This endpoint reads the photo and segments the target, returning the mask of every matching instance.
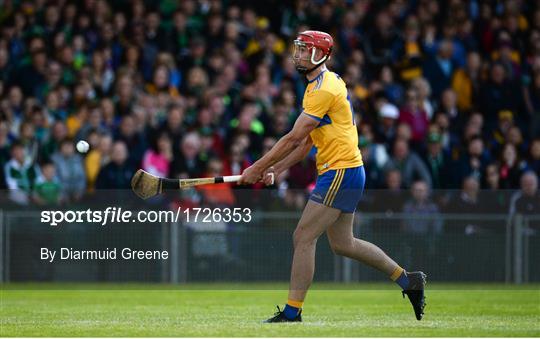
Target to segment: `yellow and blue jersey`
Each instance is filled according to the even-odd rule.
[[[358,145],[358,136],[351,105],[349,100],[346,86],[343,80],[335,73],[325,70],[314,79],[309,82],[303,98],[303,113],[319,121],[319,125],[309,134],[317,150],[317,170],[320,175],[329,170],[335,170],[362,166],[362,159]]]
[[[353,111],[350,103],[346,86],[343,80],[335,73],[325,70],[314,79],[310,81],[306,89],[303,100],[303,113],[318,121],[319,125],[309,134],[316,149],[317,169],[319,174],[315,188],[311,194],[310,199],[328,206],[339,209],[347,213],[353,213],[364,189],[365,175],[361,154],[358,145],[358,138],[357,129],[355,125]]]

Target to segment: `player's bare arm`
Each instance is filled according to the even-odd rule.
[[[309,135],[300,146],[293,150],[290,154],[280,161],[273,166],[269,167],[264,173],[263,177],[265,184],[269,185],[273,184],[273,177],[266,175],[272,173],[276,177],[280,176],[284,172],[289,168],[305,158],[309,153],[313,145],[313,141]]]
[[[300,114],[295,123],[292,130],[280,139],[269,152],[251,166],[244,170],[238,184],[252,184],[261,180],[264,172],[271,166],[279,162],[284,159],[296,149],[303,145],[310,132],[318,126],[319,122],[309,117],[305,114]]]
[[[265,171],[263,175],[263,182],[267,185],[272,185],[275,183],[274,178],[278,179],[277,178],[281,175],[288,169],[297,163],[305,158],[309,153],[313,146],[313,141],[309,135],[300,146],[293,150],[294,151],[273,166],[271,166],[267,169]]]

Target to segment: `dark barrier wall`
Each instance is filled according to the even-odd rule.
[[[244,204],[234,206],[213,206],[207,210],[198,210],[196,205],[175,204],[173,198],[147,202],[133,198],[130,192],[103,194],[66,209],[56,206],[26,206],[6,205],[1,211],[1,270],[3,281],[164,282],[253,281],[288,281],[292,252],[292,233],[301,214],[301,210],[283,207],[285,199],[274,191],[242,191]],[[410,212],[376,211],[380,207],[372,205],[357,212],[354,223],[354,235],[378,245],[400,264],[410,270],[422,269],[429,274],[431,281],[540,282],[540,271],[537,264],[540,258],[540,216],[517,213],[486,212],[478,213],[452,213],[443,209]],[[387,280],[386,276],[357,262],[334,255],[324,234],[318,241],[315,280],[320,281],[370,281]],[[44,212],[104,211],[115,210],[162,214],[172,218],[142,222],[133,217],[127,221],[110,220],[104,225],[97,222],[63,222],[51,227],[52,220],[44,220]],[[62,248],[70,249],[71,256],[77,251],[98,251],[110,255],[115,249],[117,258],[59,259]],[[152,258],[121,258],[122,251],[126,249],[152,252]],[[239,219],[226,222],[226,208],[231,209]],[[50,256],[42,257],[44,249],[57,252],[51,263]],[[382,200],[387,192],[377,192]]]

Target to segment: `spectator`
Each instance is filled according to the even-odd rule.
[[[78,140],[87,140],[90,133],[94,132],[103,134],[110,133],[108,129],[103,126],[103,114],[100,106],[94,105],[89,107],[87,119],[86,120],[77,131],[75,139]]]
[[[393,70],[390,66],[384,66],[381,71],[380,75],[380,79],[383,89],[385,95],[390,102],[397,103],[401,102],[403,98],[403,88],[401,84],[396,80],[394,75]],[[429,96],[429,93],[426,95]]]
[[[508,110],[512,112],[517,112],[520,105],[520,98],[517,91],[517,86],[515,86],[507,79],[507,75],[504,66],[499,63],[495,63],[490,70],[490,78],[488,82],[483,85],[480,94],[480,109],[489,122],[490,121],[489,117],[494,117],[501,111]]]
[[[496,163],[490,163],[486,168],[486,173],[484,177],[484,186],[487,190],[482,191],[480,195],[480,199],[485,212],[495,213],[499,213],[504,210],[508,207],[508,203],[509,197],[506,190],[500,190],[500,169]]]
[[[423,108],[417,91],[411,88],[407,92],[407,100],[405,106],[401,109],[399,117],[399,122],[403,122],[410,126],[412,133],[411,141],[418,145],[422,143],[426,135],[428,130],[429,120],[427,114]]]
[[[359,146],[361,151],[363,164],[364,162],[366,177],[365,188],[369,189],[373,188],[377,188],[381,185],[383,173],[383,168],[388,160],[388,155],[384,146],[378,144],[374,144],[365,136],[360,136],[359,141]]]
[[[274,111],[272,119],[272,123],[271,130],[269,130],[267,134],[276,137],[280,137],[286,134],[290,130],[289,113],[285,104],[281,103],[276,103],[274,107]]]
[[[445,189],[454,187],[452,180],[452,162],[449,154],[443,150],[442,143],[442,136],[437,132],[431,132],[427,138],[428,145],[427,147],[427,151],[424,156],[423,159],[431,175],[432,183],[434,189]]]
[[[394,213],[400,213],[406,200],[406,194],[402,186],[401,172],[396,169],[389,169],[384,174],[384,182],[381,190],[373,190],[369,191],[369,194],[372,198],[371,206],[365,206],[369,211],[380,212],[390,215]]]
[[[530,148],[528,160],[528,166],[532,170],[540,177],[540,138],[536,138],[538,139],[533,140],[530,146]]]
[[[508,79],[514,84],[520,77],[521,73],[521,69],[516,59],[513,55],[513,47],[511,41],[505,41],[501,38],[498,49],[493,58],[502,65],[505,69],[508,75]]]
[[[519,186],[519,182],[521,175],[526,169],[526,162],[520,159],[516,147],[512,144],[509,143],[504,146],[501,154],[500,165],[500,182],[501,188],[508,189],[517,189]]]
[[[20,87],[25,96],[39,96],[41,87],[45,84],[45,77],[47,62],[47,55],[44,48],[37,48],[31,52],[31,63],[22,67],[15,73],[10,81],[11,83]]]
[[[348,50],[353,50],[359,48],[362,40],[360,30],[358,29],[359,19],[358,15],[354,11],[350,11],[345,13],[343,19],[343,26],[338,34],[338,38],[340,45],[344,48]]]
[[[457,105],[460,111],[468,112],[477,106],[476,98],[478,98],[480,90],[481,72],[481,55],[477,52],[473,51],[468,53],[466,65],[464,68],[457,69],[452,78],[452,89],[456,92],[457,98]]]
[[[235,203],[235,197],[231,188],[231,184],[225,183],[220,184],[200,186],[199,190],[202,195],[204,201],[212,206],[221,207],[232,207]],[[223,176],[224,170],[222,161],[215,158],[213,158],[208,161],[208,166],[206,171],[205,176],[212,177]]]
[[[167,134],[165,133],[159,135],[157,139],[154,143],[155,144],[151,149],[147,150],[143,158],[142,168],[146,171],[154,175],[161,177],[169,177],[170,171],[170,165],[172,161],[173,155],[171,140]]]
[[[484,186],[487,190],[495,191],[500,189],[500,175],[499,177],[500,170],[497,164],[495,163],[491,163],[493,164],[489,164],[486,168],[486,173],[484,177],[485,181]]]
[[[462,182],[465,177],[474,176],[481,181],[486,166],[490,160],[487,152],[484,147],[483,139],[477,135],[471,138],[468,144],[466,152],[459,160],[456,167],[457,181]]]
[[[4,168],[6,164],[10,159],[10,151],[9,132],[7,124],[4,122],[0,121],[0,177],[5,178]],[[6,184],[4,180],[0,180],[0,189],[6,188]]]
[[[163,133],[167,133],[170,137],[172,141],[181,140],[185,132],[184,123],[185,111],[184,106],[180,105],[172,104],[168,109],[166,121],[159,127],[157,134]],[[173,143],[173,150],[175,154],[179,152],[179,143]]]
[[[259,106],[253,103],[250,103],[243,106],[238,118],[231,120],[230,124],[231,130],[230,135],[235,136],[241,134],[249,135],[250,140],[249,151],[256,154],[260,154],[262,142],[265,131],[264,124],[257,118],[261,113]]]
[[[394,168],[400,171],[404,186],[406,188],[410,187],[413,182],[417,180],[421,180],[431,188],[432,184],[431,177],[428,169],[417,154],[409,150],[409,147],[406,141],[399,139],[395,141],[392,155],[386,167],[388,169]]]
[[[36,137],[36,130],[34,124],[28,120],[23,122],[20,126],[19,137],[19,142],[24,146],[26,151],[25,153],[28,158],[29,162],[34,162],[38,159],[39,146],[39,142]]]
[[[187,47],[190,39],[194,33],[190,29],[187,24],[187,18],[185,13],[177,9],[173,15],[173,26],[169,33],[169,38],[165,40],[166,44],[166,49],[174,55],[180,56],[185,55],[188,53]]]
[[[460,193],[451,200],[447,208],[448,212],[453,213],[469,214],[482,213],[483,211],[482,206],[479,200],[479,193],[480,185],[478,179],[474,176],[469,176],[464,179],[462,185],[462,189]]]
[[[105,49],[95,49],[92,55],[92,69],[91,80],[95,88],[102,94],[106,94],[110,93],[112,87],[115,79],[115,74],[112,68],[112,65],[107,63],[106,54],[107,53]]]
[[[122,118],[115,140],[123,142],[128,147],[129,151],[129,156],[128,160],[133,168],[140,165],[145,151],[147,146],[146,137],[143,133],[137,131],[136,124],[134,117],[130,115],[127,115]]]
[[[533,75],[533,78],[529,87],[525,92],[525,104],[530,117],[530,136],[540,135],[540,71],[536,70]],[[539,47],[536,48],[540,50],[540,43],[536,42]]]
[[[500,153],[504,145],[508,140],[508,135],[510,131],[514,126],[514,115],[512,111],[507,110],[503,110],[498,113],[498,118],[496,128],[493,130],[491,139],[492,143],[491,147],[495,153]]]
[[[109,97],[106,97],[100,100],[100,107],[102,114],[102,126],[109,131],[113,131],[117,125],[119,120],[117,116],[115,116],[115,108],[113,100]]]
[[[67,136],[67,129],[65,123],[62,121],[57,121],[52,125],[50,134],[48,140],[42,145],[40,155],[42,159],[50,160],[50,158],[54,153],[58,151],[60,144]]]
[[[129,158],[128,149],[125,143],[121,141],[114,141],[111,152],[111,161],[101,169],[96,181],[96,189],[115,189],[119,190],[124,189],[129,189],[130,185],[131,179],[135,171],[128,160]]]
[[[432,88],[432,95],[438,99],[444,90],[450,87],[452,76],[456,67],[452,60],[453,48],[452,41],[444,40],[439,44],[437,54],[433,57],[427,59],[423,68],[423,73]]]
[[[161,92],[167,93],[169,95],[173,98],[179,98],[179,93],[176,87],[171,85],[170,74],[169,69],[164,65],[160,65],[155,68],[153,76],[152,82],[147,84],[145,88],[148,93],[155,95]]]
[[[26,150],[20,142],[13,142],[10,148],[11,156],[10,160],[5,164],[4,169],[6,185],[9,190],[10,199],[16,203],[25,205],[29,203],[29,197],[40,174],[39,169],[26,155]]]
[[[0,82],[5,83],[8,79],[9,81],[9,75],[11,71],[11,68],[9,64],[9,54],[6,48],[0,48]]]
[[[470,176],[463,179],[462,189],[460,193],[452,199],[448,205],[447,210],[450,213],[460,214],[461,217],[449,220],[447,230],[452,233],[471,235],[485,233],[488,229],[497,230],[503,226],[494,220],[487,222],[473,216],[476,214],[499,212],[493,208],[501,208],[500,203],[497,199],[504,197],[499,195],[500,192],[489,192],[491,196],[486,199],[481,200],[480,183],[476,177]],[[470,214],[472,218],[467,218]]]
[[[83,160],[80,155],[76,154],[73,139],[67,138],[60,143],[59,150],[52,155],[51,159],[55,166],[58,178],[62,185],[62,195],[65,200],[69,202],[73,201],[77,201],[81,199],[86,189],[86,178],[83,164]]]
[[[384,144],[390,144],[394,139],[396,134],[397,120],[399,117],[399,112],[398,108],[394,105],[389,103],[383,103],[379,110],[379,116],[380,122],[377,126],[377,142]]]
[[[461,135],[454,145],[454,148],[459,157],[461,157],[468,152],[468,147],[471,141],[478,138],[482,139],[482,146],[483,152],[491,154],[491,153],[484,149],[484,142],[482,136],[482,131],[480,127],[476,123],[469,119],[463,131],[463,135]],[[488,147],[488,149],[495,150],[492,152],[496,154],[495,147]]]
[[[239,140],[232,144],[228,153],[228,158],[224,161],[225,175],[238,175],[242,173],[245,169],[251,165],[251,163],[245,155],[245,151],[247,148],[247,144],[249,144],[249,141],[242,143],[241,139],[237,139]],[[245,140],[249,140],[246,136]]]
[[[67,118],[67,113],[61,106],[62,102],[61,101],[60,92],[52,90],[46,95],[45,106],[47,118],[48,123],[52,121],[63,120]]]
[[[58,118],[64,119],[67,117],[63,114],[68,114],[59,106],[55,108],[55,104],[61,105],[62,103],[59,91],[55,90],[56,89],[60,90],[61,86],[65,84],[64,82],[62,65],[56,60],[49,61],[45,75],[46,83],[44,87],[44,91],[47,95],[46,100],[48,109],[51,109],[51,113]],[[56,96],[54,95],[49,98],[48,94],[56,92]],[[53,100],[57,100],[56,102]]]
[[[39,156],[39,148],[44,142],[48,138],[49,130],[49,120],[45,112],[40,106],[36,106],[32,108],[30,115],[31,117],[30,119],[34,129],[33,147],[35,148],[36,160]]]
[[[416,77],[412,82],[412,87],[416,90],[418,97],[420,103],[422,108],[426,113],[428,120],[432,118],[434,114],[434,108],[430,100],[431,95],[432,97],[431,88],[429,82],[425,78],[421,77]]]
[[[408,125],[404,123],[399,123],[397,127],[396,134],[394,141],[397,140],[403,140],[409,143],[411,139],[412,135],[411,127]],[[394,144],[392,143],[387,147],[390,147]]]
[[[155,11],[149,11],[146,16],[145,25],[146,42],[146,46],[150,46],[154,49],[159,49],[164,47],[166,43],[165,38],[166,40],[166,34],[160,26],[161,17],[160,19],[160,13]]]
[[[86,156],[84,162],[88,191],[93,192],[95,188],[96,182],[101,169],[109,163],[111,155],[111,150],[113,142],[112,137],[108,134],[101,134],[98,136],[97,147],[92,147]]]
[[[445,152],[451,153],[455,148],[459,148],[461,139],[459,141],[460,134],[450,130],[451,126],[449,117],[444,113],[440,112],[434,115],[433,122],[436,128],[437,132],[440,136],[441,142],[442,147]],[[477,134],[480,132],[481,128],[479,126]]]
[[[221,137],[217,132],[213,132],[214,129],[210,127],[204,127],[199,129],[199,134],[201,139],[200,158],[204,165],[207,166],[209,159],[216,158],[223,153],[222,146],[223,148],[223,141]]]
[[[7,101],[6,103],[10,110],[13,112],[14,118],[18,120],[22,118],[24,108],[23,105],[24,100],[24,96],[20,87],[18,86],[12,86],[9,90],[7,94]],[[14,123],[12,127],[14,131],[19,129],[19,123]]]
[[[378,66],[385,64],[389,64],[395,61],[393,51],[397,46],[399,40],[398,35],[392,23],[392,19],[388,11],[382,10],[376,15],[374,27],[368,34],[364,41],[364,48],[366,52],[366,56],[368,61],[371,65]]]
[[[400,46],[397,52],[400,56],[400,60],[398,68],[402,71],[400,73],[402,81],[409,81],[422,75],[422,53],[420,37],[421,29],[418,17],[410,14],[405,21],[404,28],[403,37],[400,42]]]
[[[116,82],[115,87],[116,101],[115,110],[120,117],[123,117],[130,114],[133,105],[135,100],[134,84],[127,71],[121,75],[120,75]],[[131,55],[139,52],[133,47],[128,48],[126,54]],[[131,65],[128,60],[128,66],[137,68],[137,61],[133,61]]]
[[[463,125],[463,113],[458,109],[457,102],[457,98],[456,94],[453,89],[449,88],[443,91],[441,97],[441,103],[439,111],[447,115],[450,121],[450,125],[453,126],[453,130],[461,130]]]
[[[179,178],[200,177],[204,170],[204,163],[199,157],[201,146],[201,139],[197,132],[192,132],[185,135],[181,141],[180,152],[175,154],[171,167],[173,176]]]
[[[527,155],[529,146],[525,140],[520,128],[518,126],[514,126],[509,129],[507,136],[508,143],[509,143],[515,146],[517,150],[520,157],[526,157]]]
[[[420,180],[414,182],[411,186],[411,199],[404,204],[403,208],[403,212],[411,216],[417,216],[421,218],[406,218],[403,224],[404,231],[414,234],[429,234],[433,235],[442,233],[443,228],[442,221],[438,218],[439,208],[430,198],[429,185],[424,181]]]
[[[42,175],[38,178],[36,183],[35,188],[33,195],[33,200],[37,203],[43,205],[56,205],[60,203],[62,198],[62,187],[56,175],[56,169],[54,163],[50,162],[44,162],[41,166],[41,171]]]
[[[540,214],[540,193],[538,189],[538,177],[533,171],[527,171],[520,177],[520,191],[517,192],[512,196],[510,206],[510,214],[513,215],[515,214],[536,215]]]

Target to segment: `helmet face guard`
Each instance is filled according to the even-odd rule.
[[[298,39],[294,40],[293,61],[294,61],[296,70],[301,74],[305,74],[309,73],[315,69],[321,64],[328,59],[329,55],[328,54],[324,56],[319,60],[315,60],[316,53],[317,49],[313,43],[308,42]],[[314,66],[310,68],[298,64],[299,61],[307,61],[311,62]],[[310,57],[302,57],[302,55],[310,55]]]

